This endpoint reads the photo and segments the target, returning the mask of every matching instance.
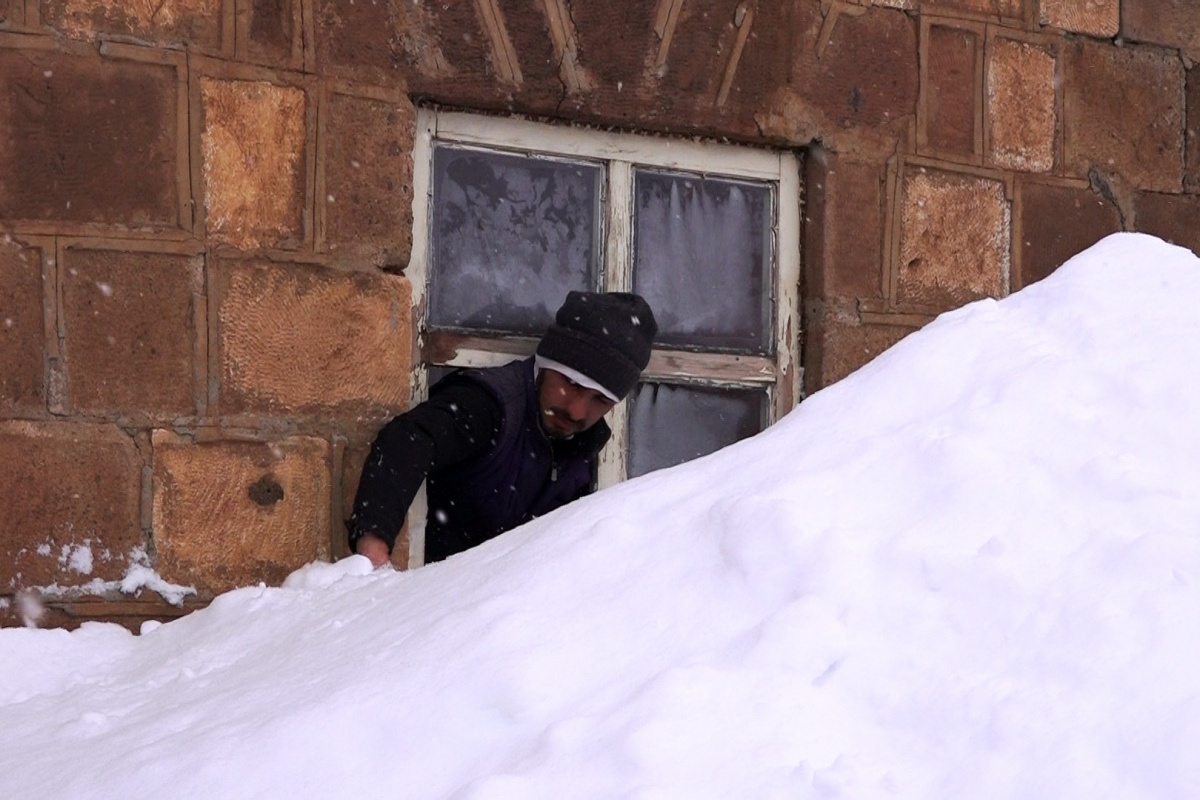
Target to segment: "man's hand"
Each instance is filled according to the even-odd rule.
[[[380,538],[371,534],[363,534],[356,542],[356,553],[368,557],[372,564],[376,568],[390,563],[390,554],[386,542]]]

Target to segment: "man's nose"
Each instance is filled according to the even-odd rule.
[[[568,393],[565,406],[566,410],[573,421],[581,421],[585,419],[588,409],[588,399],[585,393],[576,391]]]

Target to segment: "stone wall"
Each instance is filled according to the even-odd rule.
[[[168,581],[197,587],[192,605],[233,586],[277,581],[298,564],[342,553],[342,523],[369,440],[384,418],[408,405],[413,347],[411,288],[403,274],[411,246],[411,158],[417,102],[688,137],[706,137],[804,152],[804,368],[809,392],[842,377],[945,309],[1026,286],[1110,231],[1143,230],[1200,249],[1200,0],[566,0],[378,0],[0,0],[0,497],[0,622],[14,623],[18,590],[40,587],[52,625],[95,616],[128,620],[181,613],[152,594],[104,591],[142,561]]]

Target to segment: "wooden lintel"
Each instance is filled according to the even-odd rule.
[[[773,359],[761,356],[719,354],[684,351],[654,351],[643,375],[649,379],[691,379],[707,383],[752,384],[775,384],[777,377],[777,368]]]
[[[774,384],[777,379],[777,369],[774,359],[765,356],[706,353],[678,350],[655,350],[644,373],[645,378],[675,381],[690,380],[713,383],[744,384]],[[530,337],[491,337],[446,331],[433,331],[426,334],[423,356],[426,363],[443,366],[472,367],[492,365],[533,355],[539,339]]]
[[[436,365],[455,366],[476,366],[481,359],[467,356],[472,352],[523,358],[533,354],[539,339],[526,337],[490,337],[446,331],[430,331],[425,336],[422,356],[425,362]]]

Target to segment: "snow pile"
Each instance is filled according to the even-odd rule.
[[[1200,259],[1150,237],[1125,233],[1106,239],[1046,280],[1002,301],[982,301],[944,316],[845,381],[814,396],[768,432],[715,455],[602,492],[466,554],[410,573],[366,572],[363,558],[307,567],[280,588],[246,588],[219,597],[209,609],[134,636],[104,624],[73,632],[0,630],[0,796],[49,798],[648,798],[1179,798],[1200,796],[1200,316]]]

